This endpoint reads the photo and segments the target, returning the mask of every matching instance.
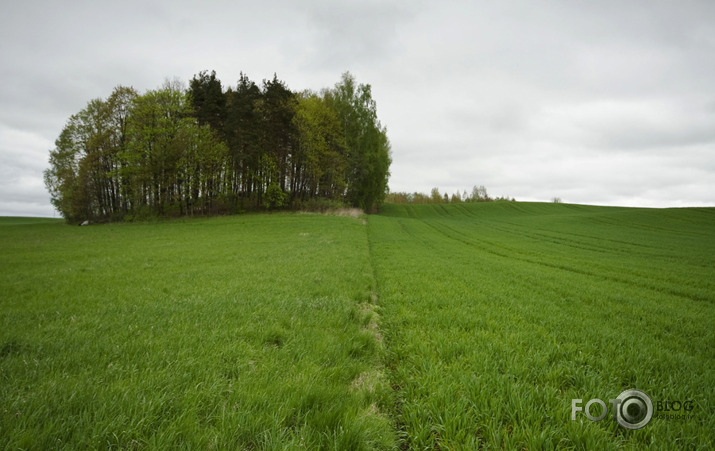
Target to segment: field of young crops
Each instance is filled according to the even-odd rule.
[[[20,224],[20,220],[3,219],[0,231],[0,449],[152,448],[190,447],[196,449],[287,448],[389,448],[394,442],[390,388],[381,369],[383,348],[375,327],[373,274],[369,264],[367,237],[362,219],[316,215],[275,214],[242,216],[149,224],[125,224],[77,227],[56,223]]]
[[[382,328],[389,355],[389,376],[397,397],[395,412],[400,441],[415,449],[477,447],[482,444],[507,449],[564,447],[606,449],[622,446],[675,448],[712,447],[715,424],[715,209],[656,210],[546,204],[495,203],[474,205],[386,206],[380,216],[370,217],[369,236],[382,309]],[[644,429],[632,431],[623,428],[609,415],[600,422],[591,422],[582,413],[571,422],[572,399],[601,399],[606,403],[631,387],[643,391],[656,401],[693,401],[692,420],[653,419]],[[598,417],[598,404],[590,412]]]
[[[148,223],[73,227],[56,221],[0,218],[0,448],[94,448],[363,449],[578,448],[713,448],[715,409],[715,209],[637,209],[505,202],[499,203],[434,205],[385,205],[379,215],[358,217],[287,213]],[[650,395],[657,412],[646,427],[633,431],[621,427],[610,415],[594,423],[580,411],[572,422],[572,399],[609,401],[631,387]],[[667,418],[659,405],[675,401],[688,418]],[[589,413],[599,416],[599,405],[594,403]]]

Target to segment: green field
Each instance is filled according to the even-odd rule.
[[[545,204],[497,203],[493,204],[410,207],[387,206],[380,216],[370,217],[370,241],[383,311],[383,328],[390,357],[390,378],[397,392],[397,415],[400,438],[412,448],[478,446],[479,442],[506,449],[564,447],[602,449],[621,445],[712,448],[715,354],[715,209],[659,210],[608,208]],[[639,388],[656,400],[693,400],[698,418],[690,421],[655,420],[639,431],[625,430],[609,417],[599,422],[571,421],[571,398],[610,400],[628,388]]]
[[[508,202],[417,206],[385,205],[379,215],[357,217],[291,213],[77,227],[50,220],[0,218],[0,447],[7,449],[116,448],[337,449],[693,448],[712,449],[715,416],[715,209],[642,209]],[[612,399],[630,387],[645,391],[656,401],[693,401],[687,419],[653,418],[646,427],[631,432],[608,416],[594,423],[581,414],[571,422],[571,399]]]

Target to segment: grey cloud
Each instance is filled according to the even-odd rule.
[[[435,185],[450,193],[484,183],[492,195],[507,195],[527,200],[546,200],[557,195],[570,202],[659,206],[715,204],[715,47],[715,2],[690,0],[675,3],[668,1],[531,2],[443,1],[333,1],[325,0],[256,2],[238,1],[146,1],[64,3],[41,0],[6,4],[0,17],[0,186],[0,214],[19,210],[25,201],[29,213],[40,205],[52,212],[41,180],[49,150],[67,119],[94,98],[108,96],[116,85],[130,85],[141,91],[159,86],[166,76],[187,79],[203,69],[215,69],[225,86],[234,85],[241,70],[257,81],[277,73],[294,90],[332,86],[344,70],[352,70],[359,82],[372,84],[380,119],[387,126],[393,153],[390,186],[395,191],[427,191]]]
[[[676,145],[687,146],[706,143],[715,144],[715,115],[693,102],[683,105],[676,99],[664,99],[613,100],[609,99],[592,101],[584,104],[568,105],[546,113],[551,126],[561,131],[571,129],[579,141],[600,147],[604,150],[619,151],[630,150],[659,151],[663,148],[671,148]]]
[[[4,127],[0,127],[0,214],[7,215],[27,215],[52,216],[53,210],[49,203],[49,195],[45,189],[42,177],[42,173],[47,166],[47,153],[50,143],[39,137],[27,134],[19,134]]]
[[[335,68],[342,70],[376,64],[386,59],[399,50],[396,32],[399,25],[410,20],[419,6],[419,2],[390,2],[369,0],[342,3],[336,2],[324,2],[317,5],[308,15],[312,32],[312,49],[310,60],[319,67]]]
[[[3,216],[45,217],[58,217],[58,215],[50,205],[49,202],[49,196],[47,196],[47,200],[40,202],[33,202],[10,200],[0,200],[0,210]]]

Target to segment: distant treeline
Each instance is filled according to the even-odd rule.
[[[478,186],[474,186],[470,194],[465,189],[461,194],[458,190],[450,196],[448,193],[441,194],[438,188],[432,188],[430,195],[417,192],[412,193],[402,192],[392,192],[387,195],[385,201],[389,203],[404,204],[408,203],[419,204],[448,203],[471,202],[513,201],[515,201],[515,198],[510,199],[507,197],[499,197],[493,198],[488,195],[487,190],[483,185]]]
[[[111,221],[163,216],[230,214],[248,209],[334,205],[347,205],[374,211],[385,198],[390,162],[390,147],[385,128],[378,119],[370,85],[357,84],[351,73],[345,73],[335,87],[319,92],[293,92],[275,76],[259,86],[242,73],[235,87],[224,89],[216,74],[204,72],[194,76],[186,90],[179,81],[167,82],[160,88],[141,95],[132,88],[118,86],[107,99],[93,99],[82,111],[70,117],[50,153],[50,168],[45,171],[45,181],[53,204],[68,221]]]

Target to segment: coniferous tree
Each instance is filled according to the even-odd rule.
[[[229,164],[232,172],[231,194],[250,201],[257,187],[258,181],[256,175],[258,171],[262,146],[261,145],[261,135],[262,123],[259,108],[262,102],[262,94],[259,87],[242,72],[235,90],[229,89],[226,95],[227,101],[227,112],[224,133],[229,151]]]
[[[293,177],[294,173],[293,163],[291,158],[296,134],[293,121],[297,104],[295,94],[288,89],[285,84],[275,76],[271,81],[263,80],[263,99],[260,110],[262,114],[263,126],[263,152],[265,160],[263,177],[264,187],[272,183],[277,183],[283,191],[287,190],[289,180]]]
[[[215,70],[208,74],[207,71],[203,71],[193,77],[189,85],[189,97],[193,108],[193,112],[198,121],[199,125],[208,125],[221,135],[224,131],[224,125],[226,118],[226,93],[224,93],[221,82],[216,77]]]

